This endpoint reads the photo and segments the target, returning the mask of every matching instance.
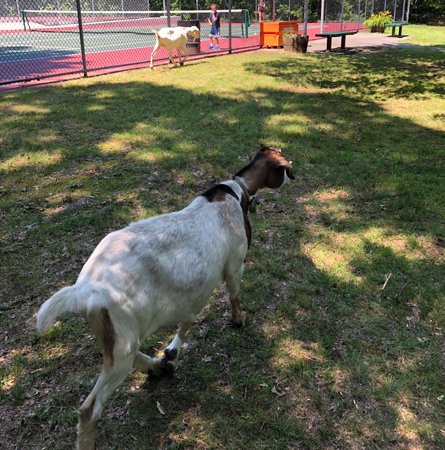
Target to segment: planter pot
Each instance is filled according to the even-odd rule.
[[[382,25],[374,25],[372,26],[371,27],[371,32],[374,33],[384,33],[385,27]]]
[[[285,51],[294,51],[293,37],[291,36],[289,37],[283,37],[282,41],[283,43],[283,47]]]
[[[306,36],[297,35],[293,37],[293,42],[294,50],[297,52],[302,53],[306,53],[308,45],[309,38],[310,37]]]

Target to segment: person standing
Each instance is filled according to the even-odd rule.
[[[264,22],[266,5],[264,0],[259,0],[258,5],[258,14],[260,24],[263,20]]]
[[[211,26],[209,36],[211,43],[209,49],[220,50],[219,44],[220,32],[220,14],[217,10],[217,6],[214,2],[211,6],[211,11],[208,22]],[[215,45],[213,44],[215,40]]]

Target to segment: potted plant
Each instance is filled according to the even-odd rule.
[[[383,33],[385,29],[385,25],[387,25],[393,22],[393,18],[390,12],[386,11],[387,12],[380,12],[372,14],[368,19],[364,21],[364,27],[370,27],[371,32],[378,32]]]

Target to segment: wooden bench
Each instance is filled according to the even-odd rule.
[[[332,49],[332,38],[335,37],[341,37],[341,49],[345,49],[346,47],[346,36],[348,35],[352,35],[357,34],[358,31],[340,31],[338,32],[317,33],[316,36],[319,37],[327,38],[327,51],[331,51]]]
[[[401,37],[402,35],[402,29],[403,25],[406,25],[406,23],[400,22],[395,22],[385,25],[385,29],[387,27],[391,27],[392,29],[392,36],[395,36],[395,31],[396,27],[399,27],[399,31],[398,36]]]

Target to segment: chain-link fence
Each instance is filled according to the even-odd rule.
[[[210,7],[200,11],[200,2],[194,1],[190,9],[181,9],[182,3],[164,0],[4,0],[0,5],[0,84],[4,84],[78,74],[85,75],[93,71],[107,71],[111,69],[136,67],[148,64],[156,41],[155,30],[169,26],[200,26],[201,38],[187,44],[190,56],[229,52],[259,47],[259,35],[253,26],[251,31],[249,10],[234,7],[229,11],[220,6],[218,10],[220,14],[220,36],[210,45]],[[161,47],[154,60],[155,64],[167,60],[168,52]]]
[[[209,31],[210,4],[215,0],[1,0],[0,5],[0,84],[5,84],[47,78],[86,74],[93,71],[138,67],[148,64],[156,40],[154,31],[166,26],[175,26],[189,20],[200,27],[201,35],[199,42],[192,42],[188,45],[189,53],[204,55],[219,52],[231,52],[260,46],[260,33],[258,8],[260,0],[223,0],[218,2],[221,26],[219,40],[210,48]],[[310,39],[315,39],[317,33],[362,28],[363,21],[374,12],[389,10],[393,15],[395,21],[408,21],[410,0],[267,0],[265,4],[265,20],[298,20],[300,33],[308,35]],[[156,54],[155,64],[166,60],[168,56],[164,48]]]

